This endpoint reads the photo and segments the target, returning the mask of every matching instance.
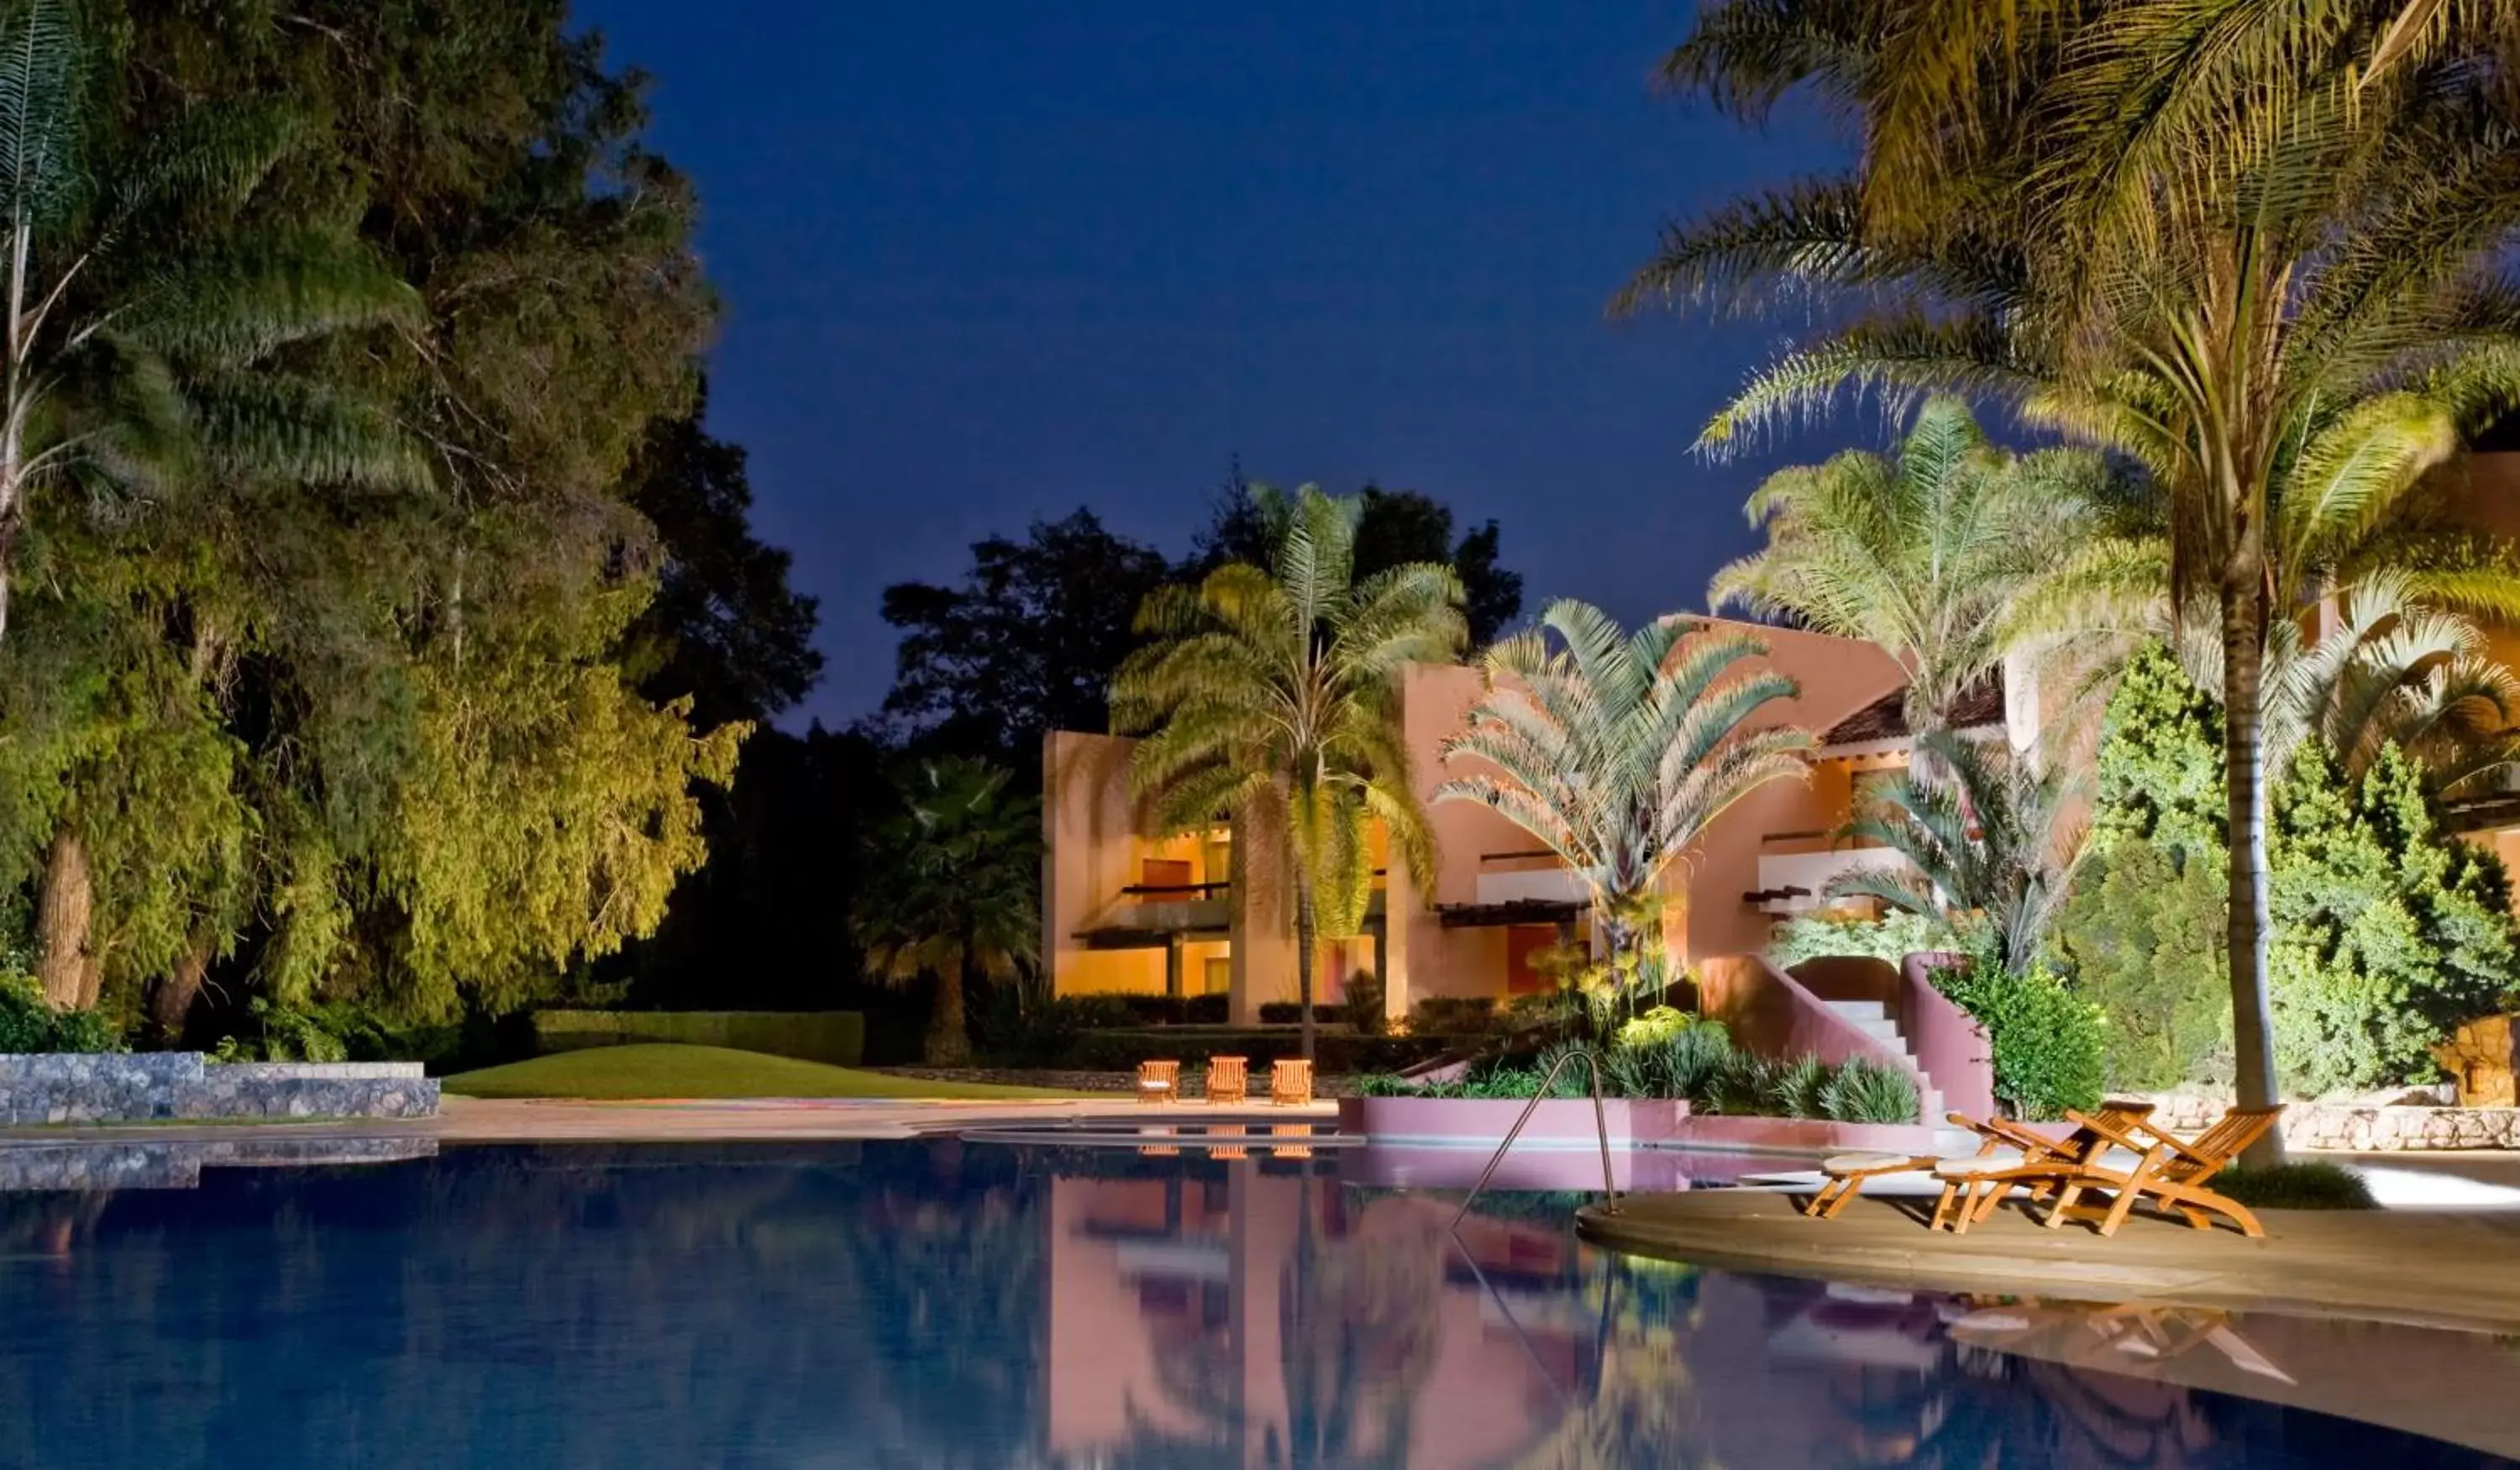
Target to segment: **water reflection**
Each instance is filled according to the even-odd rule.
[[[2507,1417],[2520,1360],[2488,1337],[2169,1308],[1934,1297],[1614,1261],[1575,1245],[1562,1197],[1504,1196],[1452,1234],[1450,1199],[1340,1179],[1334,1157],[1227,1159],[951,1144],[473,1149],[376,1168],[207,1169],[191,1190],[0,1195],[0,1465],[748,1465],[1073,1467],[2049,1466],[2481,1465],[2520,1448]]]

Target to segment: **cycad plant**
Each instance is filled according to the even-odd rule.
[[[1832,878],[1823,890],[1830,898],[1868,897],[1941,922],[1956,947],[1965,948],[1982,932],[2006,975],[2022,975],[2037,959],[2040,946],[2065,902],[2085,849],[2082,832],[2065,827],[2063,818],[2077,800],[2078,784],[2053,763],[2035,765],[1996,743],[1969,739],[1949,731],[1923,735],[1916,748],[1933,759],[1877,787],[1875,805],[1856,814],[1839,831],[1842,839],[1887,847],[1907,860],[1905,869],[1855,868]]]
[[[2105,7],[1995,0],[1737,0],[1709,8],[1669,67],[1672,79],[1751,116],[1804,84],[1863,121],[1869,145],[1854,171],[1734,203],[1670,234],[1626,299],[1787,294],[1848,309],[1762,371],[1705,431],[1717,446],[1825,404],[1846,387],[1906,395],[1954,390],[2008,400],[2029,421],[2126,456],[2149,472],[2171,531],[2167,588],[2174,608],[2210,604],[2224,648],[2232,986],[2239,1098],[2263,1106],[2276,1097],[2268,1011],[2263,733],[2266,636],[2304,549],[2277,535],[2289,497],[2327,498],[2315,522],[2367,530],[2394,511],[2384,485],[2452,455],[2461,438],[2520,401],[2520,300],[2499,274],[2499,253],[2520,224],[2520,177],[2498,7],[2445,2],[2415,20],[2403,0],[2302,7],[2230,0],[2133,0]]]
[[[73,484],[88,496],[175,496],[256,476],[368,485],[426,486],[429,472],[417,444],[375,406],[340,395],[313,375],[290,371],[292,348],[350,331],[418,320],[418,294],[354,237],[353,222],[301,221],[287,229],[247,228],[238,221],[298,131],[285,111],[203,105],[184,127],[134,138],[118,132],[103,90],[100,49],[68,0],[20,0],[0,13],[0,267],[5,276],[6,333],[0,333],[0,631],[4,631],[22,537],[41,490]]]
[[[1142,607],[1138,627],[1152,640],[1118,670],[1110,690],[1116,729],[1146,733],[1132,758],[1132,782],[1148,803],[1150,825],[1168,834],[1234,823],[1236,882],[1274,870],[1292,887],[1302,1056],[1315,1055],[1314,978],[1319,941],[1361,930],[1372,887],[1371,826],[1380,823],[1391,861],[1408,865],[1422,889],[1431,882],[1433,861],[1401,727],[1399,677],[1409,663],[1455,661],[1466,641],[1462,588],[1449,566],[1410,562],[1358,581],[1353,576],[1357,503],[1306,487],[1273,511],[1274,566],[1227,563],[1195,584],[1159,590]]]
[[[932,976],[934,988],[923,1057],[941,1067],[965,1064],[970,1055],[965,1002],[967,986],[974,979],[1010,980],[1039,959],[1040,812],[1037,798],[1010,788],[1010,773],[984,762],[951,758],[920,762],[899,784],[895,808],[873,827],[856,897],[853,927],[872,972],[901,984]]]
[[[1472,801],[1491,807],[1555,853],[1585,883],[1614,976],[1646,974],[1646,941],[1659,916],[1662,872],[1727,809],[1771,780],[1807,779],[1808,731],[1780,725],[1755,729],[1750,722],[1775,701],[1794,696],[1797,685],[1770,668],[1743,667],[1767,653],[1764,641],[1683,618],[1663,618],[1629,635],[1598,607],[1565,599],[1548,607],[1539,627],[1497,644],[1486,656],[1487,691],[1463,730],[1443,746],[1446,765],[1462,773],[1439,787],[1436,800]]]
[[[1762,615],[1788,614],[1816,631],[1876,643],[1910,668],[1906,714],[1912,730],[1939,729],[1959,697],[1997,672],[2007,652],[2002,629],[2007,609],[2091,527],[2092,495],[2108,473],[2097,456],[2056,449],[2019,458],[1988,442],[1963,400],[1939,395],[1924,402],[1894,458],[1849,450],[1821,465],[1788,468],[1770,476],[1746,505],[1752,524],[1766,527],[1766,545],[1719,570],[1709,590],[1711,607],[1734,603]]]

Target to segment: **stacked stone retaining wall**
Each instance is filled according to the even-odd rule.
[[[199,1052],[126,1054],[0,1054],[0,1124],[9,1125],[271,1118],[415,1118],[434,1115],[439,1105],[439,1085],[417,1063],[212,1063]]]
[[[2520,1108],[2310,1102],[2296,1102],[2287,1105],[2281,1124],[2286,1144],[2293,1148],[2361,1151],[2520,1149]],[[2210,1127],[2229,1104],[2228,1099],[2189,1094],[2151,1095],[2156,1105],[2153,1122],[2185,1137]]]

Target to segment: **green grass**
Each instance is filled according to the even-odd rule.
[[[634,1044],[574,1050],[448,1077],[441,1086],[446,1093],[484,1098],[682,1099],[757,1097],[1001,1099],[1061,1097],[1075,1094],[1038,1089],[919,1080],[722,1047],[667,1044]]]
[[[2211,1180],[2211,1186],[2251,1209],[2365,1210],[2378,1208],[2362,1179],[2337,1165],[2323,1162],[2296,1162],[2270,1169],[2226,1168]]]

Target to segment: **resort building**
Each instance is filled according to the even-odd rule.
[[[1283,884],[1237,873],[1237,834],[1227,827],[1161,839],[1143,832],[1127,775],[1133,740],[1059,731],[1045,742],[1044,950],[1055,994],[1227,995],[1234,1021],[1256,1021],[1261,1004],[1295,1000],[1297,979]],[[1547,986],[1550,953],[1588,938],[1589,899],[1576,875],[1502,816],[1472,803],[1432,803],[1433,792],[1450,775],[1440,753],[1483,692],[1482,673],[1472,667],[1421,665],[1405,671],[1401,692],[1405,734],[1438,859],[1432,890],[1419,893],[1405,869],[1379,861],[1365,935],[1325,945],[1316,974],[1316,1000],[1336,1002],[1347,977],[1368,968],[1383,980],[1385,1012],[1398,1017],[1428,997],[1506,999]],[[1854,863],[1898,861],[1885,850],[1851,850],[1831,839],[1867,787],[1904,769],[1912,739],[1900,712],[1906,673],[1886,651],[1867,642],[1759,626],[1770,665],[1796,681],[1801,693],[1762,711],[1762,721],[1821,731],[1807,782],[1773,782],[1731,809],[1666,873],[1665,940],[1678,963],[1760,952],[1778,918],[1814,907],[1826,878]],[[2010,697],[1993,685],[1961,712],[1960,726],[1990,739],[2015,735],[2024,749],[2039,728],[2036,682],[2016,677]]]

